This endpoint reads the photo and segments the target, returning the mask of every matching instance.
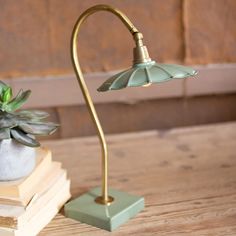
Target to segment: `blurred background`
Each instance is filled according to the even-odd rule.
[[[146,88],[131,88],[113,92],[99,93],[95,90],[103,81],[114,73],[131,65],[134,43],[130,34],[121,22],[113,15],[107,12],[99,12],[90,17],[82,27],[79,37],[79,58],[102,124],[106,133],[116,133],[155,129],[168,129],[176,127],[223,122],[236,120],[236,1],[232,0],[107,0],[100,1],[94,0],[36,0],[0,0],[0,79],[11,85],[16,93],[21,88],[26,89],[30,88],[34,92],[25,108],[42,109],[48,111],[51,115],[51,120],[61,123],[61,129],[50,138],[64,138],[93,135],[95,131],[73,72],[70,56],[70,39],[73,26],[79,15],[90,6],[101,3],[105,3],[115,6],[124,12],[144,35],[144,41],[149,50],[151,58],[162,63],[172,63],[189,65],[198,70],[199,74],[195,79],[180,80],[156,85]]]

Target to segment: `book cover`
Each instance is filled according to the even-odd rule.
[[[56,179],[53,183],[49,183],[47,188],[42,192],[37,194],[37,195],[30,203],[27,207],[19,206],[4,205],[0,205],[0,227],[19,228],[24,226],[27,222],[32,217],[37,214],[38,210],[43,206],[52,198],[53,198],[66,183],[67,182],[66,171],[60,168],[57,172]]]
[[[26,225],[25,225],[21,228],[17,229],[13,229],[4,227],[0,227],[0,236],[34,236],[38,234],[55,216],[59,211],[62,206],[68,201],[71,196],[70,193],[70,182],[68,179],[67,181],[63,188],[61,188],[59,192],[46,204],[40,208],[36,215],[29,220]]]
[[[33,171],[30,175],[25,178],[19,180],[13,181],[0,182],[0,198],[10,197],[16,198],[20,198],[27,193],[29,193],[33,187],[34,186],[36,185],[45,174],[50,166],[52,160],[51,153],[48,149],[38,148],[37,150],[36,165],[35,169]]]
[[[26,192],[26,194],[20,198],[6,197],[0,197],[0,204],[3,205],[22,206],[26,207],[33,201],[42,193],[48,189],[57,178],[58,172],[60,171],[61,167],[61,163],[55,162],[51,162],[47,171],[39,180],[38,183],[33,186],[32,187],[30,192]]]

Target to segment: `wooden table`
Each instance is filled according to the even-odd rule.
[[[142,236],[149,235],[190,235],[197,236],[204,235],[217,236],[236,235],[236,123],[227,123],[223,124],[176,129],[164,131],[152,131],[108,136],[110,164],[110,187],[145,196],[146,202],[146,209],[136,217],[112,233],[69,219],[60,214],[41,232],[39,236],[59,236],[82,235],[96,236],[107,235],[121,236],[132,235]],[[53,150],[54,160],[61,161],[67,170],[72,181],[72,196],[76,197],[91,188],[100,184],[100,148],[96,137],[90,137],[45,142],[43,143]]]

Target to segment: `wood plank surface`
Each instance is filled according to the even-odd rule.
[[[90,236],[113,235],[117,236],[140,235],[166,235],[217,236],[236,235],[236,123],[219,124],[187,128],[182,128],[163,131],[154,131],[117,135],[109,135],[107,138],[109,146],[110,170],[110,186],[117,189],[144,196],[146,201],[146,209],[136,217],[112,233],[65,218],[62,213],[57,215],[55,219],[38,235],[43,236],[59,236],[82,235]],[[44,145],[52,149],[54,160],[61,161],[67,170],[72,181],[72,196],[76,197],[91,188],[100,184],[100,148],[96,137],[89,137],[50,141],[45,141]]]
[[[96,109],[100,120],[106,134],[113,134],[131,132],[144,131],[156,129],[167,129],[179,127],[200,125],[214,123],[236,121],[236,111],[235,107],[236,101],[236,93],[234,94],[214,95],[193,97],[145,100],[129,104],[121,103],[117,103],[95,104]],[[49,120],[60,124],[59,129],[53,135],[42,137],[38,137],[42,140],[65,139],[74,137],[91,136],[96,134],[96,130],[91,120],[87,107],[84,105],[74,105],[72,106],[62,106],[54,108],[44,108],[43,110],[50,114]]]

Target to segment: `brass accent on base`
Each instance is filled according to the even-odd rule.
[[[105,202],[105,198],[104,200],[103,196],[100,196],[96,198],[95,201],[97,204],[108,205],[108,206],[112,204],[112,201],[113,203],[115,199],[113,197],[109,196],[108,197],[108,198]]]

